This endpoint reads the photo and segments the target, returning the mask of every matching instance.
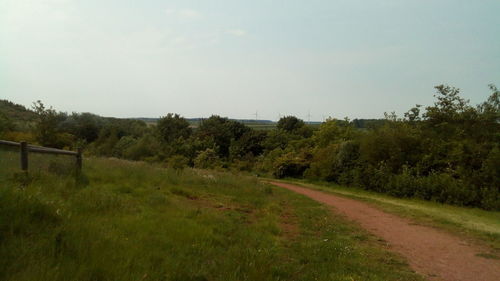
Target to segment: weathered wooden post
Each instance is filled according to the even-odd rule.
[[[23,171],[27,171],[28,169],[28,146],[27,142],[24,141],[20,143],[20,160],[21,168]]]

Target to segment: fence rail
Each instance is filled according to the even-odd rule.
[[[20,164],[23,171],[28,171],[28,152],[43,153],[50,154],[75,156],[76,160],[76,164],[77,172],[80,172],[82,167],[82,151],[79,147],[76,152],[74,151],[63,150],[54,148],[50,148],[32,145],[30,145],[26,142],[15,142],[3,140],[0,140],[0,145],[14,146],[20,148]]]

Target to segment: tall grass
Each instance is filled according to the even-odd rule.
[[[156,165],[112,159],[87,159],[84,163],[84,178],[76,185],[73,177],[53,171],[41,173],[31,177],[27,185],[20,188],[16,177],[4,177],[0,187],[0,280],[252,280],[420,280],[418,276],[411,272],[401,259],[381,249],[369,235],[330,213],[328,209],[309,199],[263,184],[256,178],[246,178],[233,174],[188,169],[181,171],[166,169]]]

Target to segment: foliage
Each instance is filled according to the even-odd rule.
[[[189,159],[184,156],[180,155],[174,155],[168,159],[168,167],[172,168],[176,170],[182,170],[187,167],[189,163]]]
[[[210,145],[204,148],[215,148],[218,156],[224,158],[229,156],[229,150],[232,141],[237,141],[246,133],[250,131],[251,129],[239,122],[231,120],[215,115],[203,121],[197,131],[197,137],[209,143]]]
[[[125,152],[137,143],[137,139],[131,136],[123,136],[114,145],[112,149],[112,156],[120,158],[126,158],[125,153]]]
[[[88,143],[95,141],[98,137],[101,129],[103,125],[103,121],[99,116],[89,113],[85,113],[77,114],[79,113],[74,113],[64,120],[60,126],[66,131],[72,134],[77,138],[83,140]]]
[[[16,104],[12,102],[5,100],[0,100],[0,115],[2,115],[9,120],[16,131],[28,132],[30,129],[30,125],[37,119],[36,113],[22,105]]]
[[[250,171],[278,177],[295,177],[329,181],[349,186],[356,186],[401,197],[415,197],[458,205],[473,206],[489,209],[500,209],[500,157],[499,153],[500,133],[500,93],[494,85],[490,85],[491,95],[486,101],[476,106],[470,105],[468,101],[461,97],[459,89],[440,84],[436,89],[436,100],[433,105],[425,107],[417,105],[406,112],[402,118],[393,113],[385,113],[385,120],[346,119],[340,120],[330,118],[314,129],[295,116],[285,116],[278,121],[275,129],[256,130],[240,122],[216,115],[201,121],[199,127],[191,129],[189,122],[177,114],[170,113],[160,119],[156,126],[148,126],[141,120],[106,118],[88,113],[66,115],[46,107],[40,102],[34,103],[34,112],[7,102],[0,102],[0,106],[7,106],[7,119],[0,114],[0,130],[6,138],[14,140],[29,140],[33,136],[39,144],[56,147],[74,147],[85,144],[87,154],[118,157],[127,159],[166,162],[179,167],[189,165],[201,168],[230,168],[241,171]],[[18,123],[10,124],[12,110],[19,110],[21,116],[32,114],[37,117],[32,134],[23,131]]]
[[[251,130],[245,133],[238,139],[232,141],[229,150],[231,160],[232,159],[240,159],[249,156],[256,156],[261,154],[264,152],[264,148],[263,143],[266,138],[266,133],[262,131]]]
[[[160,118],[157,123],[156,128],[161,139],[165,142],[170,143],[176,140],[181,139],[188,139],[192,132],[187,121],[179,115],[177,114],[168,113],[165,117]]]
[[[34,128],[34,135],[36,140],[40,145],[57,148],[62,148],[71,145],[71,139],[68,135],[64,135],[60,133],[59,126],[60,122],[63,120],[64,116],[62,113],[57,113],[52,107],[46,108],[44,104],[40,101],[38,101],[33,104],[33,110],[37,115],[37,119]]]
[[[294,116],[286,116],[281,118],[280,118],[277,124],[277,128],[288,132],[292,132],[296,131],[305,126],[305,125],[304,121]]]
[[[293,177],[302,177],[303,173],[309,168],[309,161],[308,161],[311,157],[310,153],[305,152],[299,153],[301,154],[296,154],[292,152],[289,152],[282,155],[275,161],[273,175],[278,178]]]
[[[155,137],[151,134],[147,134],[139,139],[134,143],[124,150],[123,154],[124,158],[135,160],[158,160],[158,152],[160,148],[160,145]]]
[[[219,158],[218,155],[215,150],[208,148],[206,150],[199,152],[197,156],[194,160],[194,165],[196,168],[205,169],[213,169],[221,166],[221,163]]]

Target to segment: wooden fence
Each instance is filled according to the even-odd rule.
[[[27,171],[29,163],[28,158],[29,152],[42,153],[48,154],[65,155],[74,156],[76,160],[75,163],[78,173],[82,172],[81,171],[82,165],[82,151],[79,147],[75,153],[75,151],[71,151],[44,147],[31,145],[26,142],[14,142],[10,141],[0,140],[0,145],[19,147],[20,159],[20,167],[23,171]]]

